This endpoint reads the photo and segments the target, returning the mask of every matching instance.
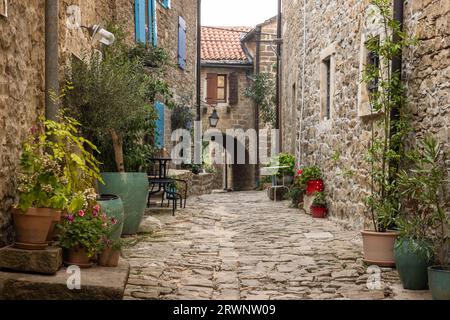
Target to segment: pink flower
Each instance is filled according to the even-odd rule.
[[[97,204],[93,206],[93,210],[97,211],[98,213],[100,210],[100,206],[101,205]]]
[[[301,175],[303,172],[303,170],[299,169],[297,172],[298,175]]]
[[[105,223],[107,220],[107,216],[104,214],[102,214],[102,221]]]
[[[79,210],[81,211],[78,211],[78,215],[81,217],[84,217],[85,216],[85,212],[83,210]]]
[[[117,219],[113,218],[111,218],[111,221],[112,225],[116,225],[118,223]]]
[[[70,215],[67,215],[66,218],[70,224],[71,223],[74,221],[74,217],[71,213]]]

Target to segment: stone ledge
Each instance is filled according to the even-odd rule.
[[[121,259],[118,268],[111,268],[95,267],[87,269],[81,269],[81,290],[69,290],[67,286],[67,281],[71,274],[66,273],[66,268],[61,269],[56,275],[52,276],[37,275],[17,273],[0,272],[0,300],[119,300],[123,299],[125,287],[129,276],[130,268],[129,263]]]
[[[50,247],[44,250],[22,250],[10,246],[0,249],[0,269],[3,269],[27,273],[35,273],[53,275],[62,267],[62,249],[57,247]]]

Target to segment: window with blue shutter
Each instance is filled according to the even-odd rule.
[[[179,18],[178,35],[178,66],[183,70],[185,70],[186,66],[186,23],[184,19],[180,16]]]
[[[136,40],[137,42],[146,43],[146,0],[135,0],[135,32]]]
[[[156,147],[160,149],[163,149],[165,144],[164,134],[165,130],[164,131],[165,125],[165,106],[164,104],[160,102],[155,102],[155,107],[157,114],[158,117],[156,122],[155,139]]]
[[[160,0],[162,6],[167,9],[170,9],[170,0]]]
[[[157,33],[156,10],[156,0],[135,0],[135,27],[136,41],[145,44],[149,44],[153,46],[157,46]]]
[[[149,31],[148,35],[149,39],[149,43],[155,47],[157,46],[157,29],[156,8],[156,0],[148,0],[149,2],[148,8],[149,24],[148,32]]]

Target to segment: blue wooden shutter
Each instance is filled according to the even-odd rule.
[[[157,26],[156,5],[156,0],[149,0],[149,5],[148,10],[149,10],[148,14],[149,18],[149,33],[148,35],[150,44],[156,47],[157,45]]]
[[[181,69],[185,70],[186,66],[186,23],[184,19],[180,16],[179,18],[178,37],[178,65]]]
[[[155,108],[157,113],[158,118],[156,122],[156,130],[155,137],[156,147],[160,149],[164,148],[165,142],[164,135],[165,129],[164,131],[165,125],[165,108],[164,104],[160,102],[156,102],[155,104]]]
[[[163,0],[162,3],[163,7],[169,9],[170,9],[170,0]]]
[[[145,0],[135,0],[135,31],[136,41],[139,42],[146,43],[146,9]]]

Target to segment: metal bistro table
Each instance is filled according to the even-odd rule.
[[[184,208],[186,207],[187,195],[187,181],[184,180],[171,178],[167,177],[168,171],[168,164],[173,160],[170,158],[163,158],[154,158],[148,159],[157,164],[157,170],[156,174],[154,172],[148,175],[149,186],[149,190],[148,201],[147,206],[150,207],[150,201],[152,195],[157,194],[161,192],[161,207],[163,206],[164,200],[165,195],[168,201],[173,200],[173,216],[177,207],[177,202],[179,198],[180,202],[180,207],[183,207],[183,196],[179,193],[176,190],[173,186],[176,182],[180,182],[185,185],[184,200]],[[156,186],[158,188],[155,190]]]
[[[277,189],[282,188],[287,189],[289,192],[289,187],[285,186],[284,181],[285,177],[283,173],[282,178],[282,184],[278,186],[278,173],[280,169],[285,169],[290,167],[288,166],[274,166],[270,167],[266,167],[262,169],[265,169],[267,173],[266,175],[270,175],[272,178],[272,187],[268,189],[268,195],[270,200],[270,194],[271,190],[273,190],[274,196],[274,202],[278,201],[277,200]],[[263,172],[262,175],[264,175]]]

